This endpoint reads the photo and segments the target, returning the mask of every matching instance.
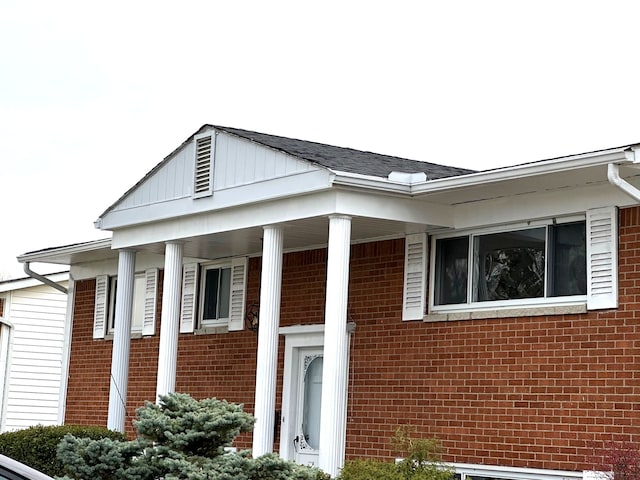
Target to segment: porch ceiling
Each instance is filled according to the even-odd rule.
[[[243,255],[259,255],[262,251],[262,245],[263,229],[258,227],[244,229],[189,238],[184,239],[184,256],[202,259],[212,259]],[[303,249],[326,246],[328,239],[328,217],[316,217],[288,222],[282,225],[284,232],[284,250]],[[357,242],[369,239],[401,236],[405,234],[424,230],[424,226],[410,223],[358,217],[353,217],[352,222],[352,241]],[[164,254],[164,243],[159,242],[153,244],[145,245],[142,249],[153,253]]]

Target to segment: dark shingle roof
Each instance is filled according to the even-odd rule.
[[[474,170],[445,166],[432,163],[407,159],[318,143],[266,134],[239,129],[210,125],[214,128],[258,143],[333,170],[382,177],[386,177],[393,171],[408,173],[424,172],[429,180],[474,173]]]

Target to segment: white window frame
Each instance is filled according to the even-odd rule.
[[[145,272],[135,273],[132,307],[131,326],[131,334],[141,334],[144,320]],[[117,276],[109,276],[109,283],[108,324],[107,335],[113,335],[115,328],[115,313]]]
[[[198,314],[198,329],[204,329],[212,327],[225,327],[229,324],[231,312],[232,290],[231,286],[232,278],[232,264],[229,262],[208,263],[200,265],[199,281]],[[230,269],[228,308],[229,312],[229,316],[215,319],[204,319],[204,310],[206,286],[206,275],[209,270],[214,270],[215,268],[221,271],[224,269]],[[218,303],[220,293],[218,290]]]
[[[573,471],[541,469],[514,467],[506,467],[489,465],[456,463],[451,463],[446,465],[460,475],[461,480],[469,480],[474,476],[481,476],[510,480],[574,480],[579,479],[583,480],[595,478],[593,472],[585,471]]]
[[[546,227],[550,225],[586,221],[585,214],[560,218],[534,221],[522,223],[458,231],[441,234],[433,235],[430,262],[434,266],[429,273],[429,299],[429,313],[442,313],[490,310],[525,307],[558,306],[585,305],[587,301],[587,295],[579,295],[555,297],[544,297],[490,301],[472,301],[473,277],[472,271],[474,263],[473,241],[475,237],[490,234],[516,231]],[[458,237],[469,237],[467,288],[467,302],[458,304],[436,305],[437,264],[436,253],[438,240]],[[548,258],[548,235],[545,235],[545,258]],[[548,279],[545,271],[545,293]],[[547,265],[545,260],[545,269]]]

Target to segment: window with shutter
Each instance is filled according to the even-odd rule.
[[[203,333],[219,332],[218,327],[225,327],[230,331],[243,330],[244,324],[246,271],[247,258],[234,258],[231,262],[204,264],[188,264],[184,266],[183,275],[182,300],[180,328],[180,333],[190,333],[196,331]]]
[[[213,164],[215,144],[215,137],[211,133],[204,135],[195,137],[194,179],[194,187],[193,194],[194,198],[198,198],[212,195],[213,189]]]

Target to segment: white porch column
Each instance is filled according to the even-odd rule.
[[[278,339],[278,333],[280,310],[283,244],[283,232],[281,227],[275,226],[264,226],[261,280],[257,360],[255,399],[255,414],[256,422],[253,433],[253,440],[252,453],[254,458],[273,451],[274,433]]]
[[[351,225],[351,218],[347,216],[335,215],[330,217],[329,228],[325,318],[320,434],[319,441],[319,468],[334,477],[338,475],[339,469],[343,466],[345,451],[348,361],[347,308],[349,272]]]
[[[175,392],[178,342],[182,276],[183,244],[179,242],[167,242],[165,248],[165,259],[162,302],[157,379],[156,396],[156,401],[159,401],[159,396]]]
[[[111,371],[107,428],[125,433],[126,404],[129,364],[131,327],[135,273],[135,260],[136,254],[134,250],[124,249],[119,251],[115,308]]]

